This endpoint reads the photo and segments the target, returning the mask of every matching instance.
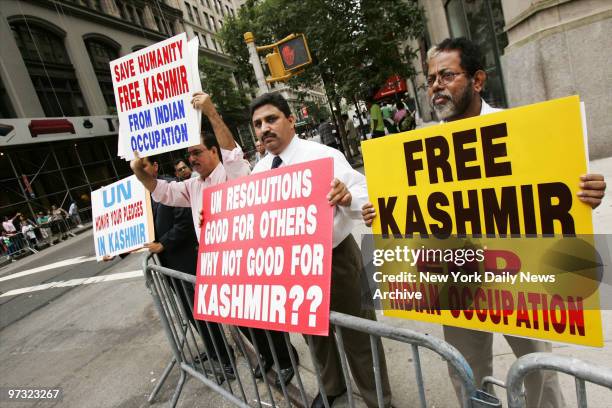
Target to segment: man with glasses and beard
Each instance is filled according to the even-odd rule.
[[[500,110],[490,106],[480,97],[487,79],[480,50],[476,44],[464,38],[445,40],[428,51],[428,73],[427,80],[429,100],[440,121],[448,122],[496,112]],[[476,384],[481,384],[483,377],[492,376],[493,333],[448,326],[444,326],[444,339],[457,348],[466,359],[473,371]],[[565,406],[556,372],[540,370],[528,375],[525,382],[527,407],[557,408]],[[606,187],[603,176],[598,174],[587,174],[580,177],[580,186],[582,190],[577,194],[580,200],[594,209],[600,204]],[[552,352],[552,345],[547,342],[505,335],[507,341],[517,357],[534,352]],[[365,224],[370,226],[377,212],[369,202],[363,208],[362,214]],[[458,397],[462,400],[460,382],[450,366],[449,372]]]

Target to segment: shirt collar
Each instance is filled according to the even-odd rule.
[[[484,99],[481,99],[481,108],[480,115],[485,115],[494,112],[498,110],[493,108],[489,105],[488,105]]]
[[[225,171],[222,163],[220,162],[210,174],[204,180],[204,182],[208,185],[214,185],[220,182],[222,182],[226,181],[225,178]]]
[[[290,163],[293,163],[293,159],[298,152],[299,148],[299,137],[294,134],[292,139],[285,149],[277,156],[281,157],[283,163],[286,165]]]

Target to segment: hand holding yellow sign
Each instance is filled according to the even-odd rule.
[[[580,178],[587,170],[579,98],[574,96],[449,123],[370,141],[362,144],[370,197],[378,217],[374,218],[373,232],[382,236],[376,241],[379,249],[397,246],[435,250],[455,250],[463,244],[455,240],[438,241],[437,248],[432,247],[431,241],[408,240],[394,241],[388,237],[459,236],[493,237],[528,236],[519,240],[478,240],[469,244],[489,250],[480,263],[475,259],[462,266],[441,258],[415,260],[414,265],[392,261],[381,268],[383,275],[414,273],[417,281],[383,284],[384,290],[408,288],[423,295],[424,299],[411,299],[410,307],[387,299],[385,314],[463,327],[580,344],[602,345],[601,323],[596,267],[590,266],[578,274],[555,275],[560,270],[554,256],[559,246],[559,235],[593,234],[591,208],[578,199]],[[446,282],[427,281],[421,272],[451,279]],[[474,276],[475,280],[489,278],[486,288],[473,281],[464,282],[465,276]],[[539,275],[553,275],[554,281],[539,281]],[[578,256],[589,257],[578,243]],[[459,269],[460,273],[453,280],[451,273]]]

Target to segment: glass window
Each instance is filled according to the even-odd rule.
[[[211,22],[210,17],[206,12],[203,13],[208,27],[208,28],[212,30]]]
[[[200,26],[201,24],[201,19],[198,11],[196,7],[194,5],[193,7],[194,14],[196,17],[197,21]]]
[[[64,40],[58,35],[42,27],[31,23],[27,25],[23,22],[11,23],[11,27],[27,69],[39,98],[46,116],[50,117],[57,116],[88,116],[88,111],[77,80],[74,69],[71,63],[64,45]]]
[[[102,40],[94,39],[88,39],[84,41],[100,87],[108,109],[115,109],[115,101],[109,62],[119,57],[119,49],[110,43]]]
[[[185,6],[187,10],[188,18],[189,16],[189,21],[193,21],[193,16],[191,8],[189,3],[185,2]]]
[[[468,37],[480,47],[483,57],[483,61],[488,78],[485,88],[481,94],[484,99],[490,104],[497,107],[503,107],[507,106],[506,98],[501,70],[501,64],[499,58],[508,42],[506,33],[504,31],[504,18],[500,0],[450,0],[446,2],[446,11],[450,32],[453,37]]]
[[[7,92],[5,88],[1,76],[0,79],[0,118],[15,118],[16,114],[13,108],[11,101]]]

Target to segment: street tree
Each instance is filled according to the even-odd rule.
[[[254,81],[243,36],[246,31],[253,32],[257,43],[261,45],[272,43],[292,33],[305,33],[313,58],[313,64],[305,69],[303,73],[289,80],[289,85],[296,87],[323,83],[329,98],[335,108],[336,120],[340,124],[340,97],[353,101],[354,95],[360,95],[372,88],[381,86],[390,75],[397,74],[406,78],[414,74],[414,69],[410,61],[415,52],[405,45],[412,39],[422,37],[425,25],[425,14],[416,0],[260,0],[248,0],[235,17],[228,20],[219,34],[226,49],[234,59],[241,78],[250,82]],[[343,142],[347,146],[342,126],[340,126]]]
[[[225,122],[232,128],[237,127],[240,123],[248,120],[247,108],[248,104],[247,100],[243,93],[239,92],[237,86],[232,78],[232,69],[212,62],[207,57],[200,57],[199,62],[200,74],[203,91],[209,94],[214,102],[219,112],[223,117]]]

